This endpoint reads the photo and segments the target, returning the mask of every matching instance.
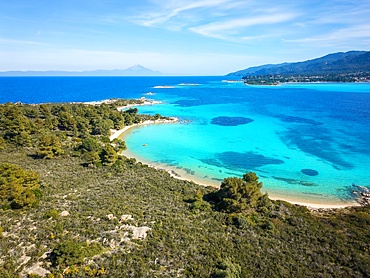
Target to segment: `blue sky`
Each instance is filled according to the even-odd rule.
[[[0,0],[0,71],[17,70],[82,70],[105,69],[124,69],[137,64],[168,74],[181,75],[222,75],[252,66],[270,63],[293,62],[316,58],[330,53],[351,50],[370,50],[370,0],[301,0],[293,1],[278,0],[274,1],[260,0],[200,0],[196,1],[178,0],[53,0]]]

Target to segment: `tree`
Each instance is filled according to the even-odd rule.
[[[6,163],[2,163],[0,166],[0,199],[2,208],[10,208],[17,209],[28,206],[28,207],[35,206],[38,202],[38,200],[41,196],[39,175],[32,171],[25,170],[19,166],[14,164]]]
[[[51,113],[49,107],[45,104],[40,104],[39,109],[40,107],[40,111],[42,115],[44,118],[52,116],[51,115]]]
[[[90,137],[83,140],[82,141],[80,148],[83,152],[95,152],[99,151],[101,147],[100,146],[99,144],[94,138]]]
[[[108,119],[104,120],[102,120],[96,123],[93,127],[92,134],[95,135],[109,135],[109,131],[114,127],[114,124],[112,120]]]
[[[63,151],[62,146],[58,137],[54,134],[48,133],[50,134],[44,134],[40,137],[39,142],[39,148],[37,151],[37,156],[40,158],[50,159],[56,156],[63,154]]]
[[[107,144],[103,149],[100,156],[101,156],[101,160],[104,166],[105,165],[111,165],[115,163],[117,159],[117,154],[113,147],[109,144]]]
[[[89,120],[84,117],[80,116],[76,116],[77,128],[79,133],[79,137],[85,138],[83,137],[88,137],[90,133],[89,126]]]
[[[216,271],[210,276],[213,278],[240,278],[241,276],[241,266],[232,262],[231,259],[227,258],[227,259],[221,261],[217,267]]]
[[[136,108],[130,108],[126,110],[125,109],[125,113],[127,113],[131,115],[136,115],[138,113],[138,109]]]
[[[111,143],[114,148],[116,152],[120,152],[126,150],[127,148],[125,141],[121,140],[117,138],[116,138],[111,142],[113,143]]]
[[[82,160],[85,161],[85,166],[94,165],[96,165],[100,163],[101,161],[101,159],[98,152],[85,152],[81,157]]]
[[[28,118],[23,115],[21,109],[17,105],[11,104],[7,104],[2,107],[0,115],[0,123],[1,127],[4,131],[4,139],[14,143],[21,146],[28,146],[31,141],[30,134],[32,130],[32,125]]]
[[[61,111],[63,112],[60,112],[58,120],[59,120],[59,122],[58,127],[62,130],[74,130],[74,129],[76,125],[77,124],[75,119],[73,117],[69,112]]]
[[[228,212],[241,212],[246,210],[250,208],[256,208],[259,199],[263,196],[260,190],[262,187],[262,183],[258,181],[257,175],[253,172],[248,173],[243,175],[243,178],[231,177],[225,178],[221,185],[220,190],[216,192],[217,203],[217,207],[221,210]]]
[[[47,116],[44,121],[44,127],[50,130],[56,129],[54,128],[57,127],[58,123],[58,119],[56,117],[52,116]]]
[[[114,128],[116,129],[120,129],[123,125],[124,127],[124,119],[121,112],[117,111],[113,113],[111,113],[110,118],[113,122],[114,124]]]

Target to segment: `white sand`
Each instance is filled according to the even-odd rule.
[[[134,124],[129,126],[125,126],[125,127],[119,130],[111,130],[111,132],[110,141],[112,141],[117,138],[121,136],[123,133],[132,128],[138,126],[144,126],[154,124],[162,124],[175,123],[179,121],[178,118],[174,117],[172,117],[168,119],[149,120],[148,120],[138,124]]]

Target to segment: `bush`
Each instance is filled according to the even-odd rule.
[[[59,211],[55,209],[49,209],[49,210],[45,212],[44,218],[48,219],[49,218],[57,219],[59,216]]]
[[[32,171],[28,171],[23,169],[19,166],[14,164],[6,163],[2,163],[0,166],[0,198],[1,204],[3,208],[10,208],[17,209],[28,206],[29,207],[37,205],[38,201],[41,196],[39,176],[38,174]]]
[[[42,134],[42,135],[39,140],[39,147],[36,154],[38,158],[50,159],[56,156],[60,155],[64,153],[62,147],[61,143],[58,137],[54,134],[49,133],[47,134]]]
[[[260,190],[262,187],[262,183],[258,182],[258,178],[256,174],[251,172],[244,175],[243,178],[232,177],[230,178],[225,178],[221,185],[220,190],[215,194],[218,200],[217,207],[222,211],[229,212],[229,213],[246,211],[246,210],[257,207],[258,201],[263,195],[261,194]]]
[[[240,265],[233,263],[230,259],[226,259],[222,261],[221,261],[217,267],[217,268],[211,276],[213,278],[240,278],[241,276],[241,269]]]
[[[67,241],[59,243],[53,250],[50,257],[52,261],[53,265],[64,265],[69,266],[83,263],[85,257],[90,257],[100,253],[103,249],[100,243],[94,243],[90,244],[77,242],[72,240],[67,240]]]
[[[0,150],[6,149],[7,145],[6,142],[3,137],[0,137]]]

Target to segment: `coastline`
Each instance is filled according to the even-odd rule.
[[[171,175],[174,178],[187,181],[196,183],[196,184],[208,187],[219,188],[221,181],[214,181],[214,183],[209,181],[204,181],[200,178],[195,177],[183,170],[176,167],[167,165],[154,163],[146,160],[127,149],[121,154],[129,158],[135,158],[137,161],[147,165],[157,170],[165,171]],[[280,194],[277,192],[273,192],[269,191],[271,192],[266,192],[271,200],[279,200],[307,207],[307,208],[315,210],[320,209],[334,209],[358,206],[362,206],[354,200],[340,203],[336,202],[330,203],[332,202],[323,203],[319,201],[309,200],[301,198],[298,196],[291,197],[291,196]],[[128,131],[136,127],[140,127],[155,124],[174,123],[178,122],[178,118],[170,118],[170,120],[166,120],[146,121],[145,122],[124,127],[123,129],[112,131],[113,132],[110,138],[111,141],[117,138],[121,138],[123,141],[128,135],[129,137]]]
[[[147,106],[161,104],[163,103],[161,101],[149,100],[148,100],[144,97],[143,97],[139,100],[143,101],[142,103],[134,104],[129,104],[125,106],[120,106],[116,108],[121,111],[122,110],[127,109],[132,107],[143,106]]]
[[[113,129],[111,130],[111,134],[109,138],[111,142],[112,141],[118,138],[124,134],[125,132],[134,127],[145,126],[155,124],[166,124],[175,123],[179,122],[179,119],[175,117],[169,117],[168,119],[148,120],[145,121],[141,123],[129,125],[130,126],[125,126],[125,127],[119,130],[115,130]],[[126,106],[122,108],[126,108],[129,106]],[[134,106],[138,106],[136,105],[131,105]]]

